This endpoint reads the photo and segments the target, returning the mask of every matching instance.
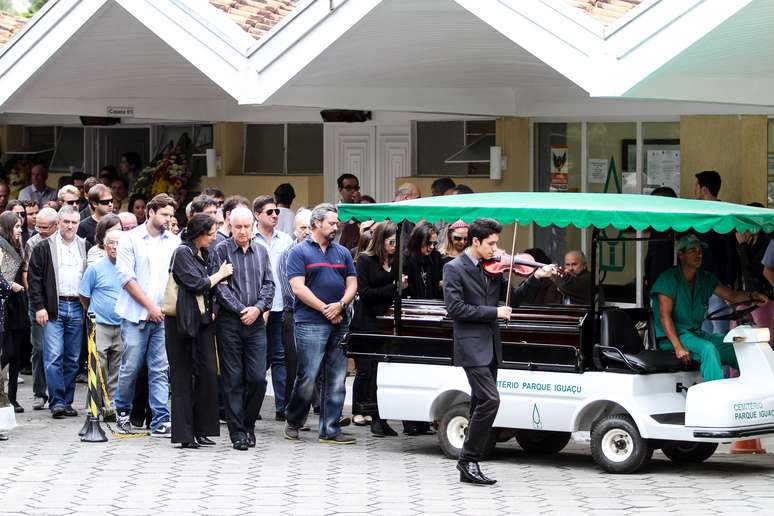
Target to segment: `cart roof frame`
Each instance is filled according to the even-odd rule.
[[[718,201],[707,201],[634,194],[554,192],[494,192],[485,193],[431,197],[392,203],[364,204],[339,204],[340,220],[383,220],[420,222],[420,220],[453,222],[460,219],[468,223],[479,217],[493,218],[504,224],[516,223],[526,225],[533,223],[543,227],[552,225],[563,227],[570,225],[580,228],[607,228],[643,230],[650,227],[658,231],[674,230],[680,232],[692,230],[702,233],[713,230],[719,233],[751,231],[774,232],[774,210]]]

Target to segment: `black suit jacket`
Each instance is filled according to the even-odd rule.
[[[480,269],[475,265],[467,254],[463,253],[445,265],[443,271],[443,293],[448,315],[453,321],[454,354],[453,361],[454,365],[466,367],[489,366],[494,357],[499,365],[502,361],[502,347],[497,319],[497,310],[498,302],[505,299],[507,290],[507,280],[504,276],[486,279]],[[535,290],[539,288],[539,281],[532,275],[528,280],[512,290],[511,305],[518,306],[525,295],[534,295]]]

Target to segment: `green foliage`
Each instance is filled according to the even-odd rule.
[[[23,16],[27,17],[31,17],[38,11],[46,4],[47,0],[32,0],[32,1],[28,10],[26,13],[23,13]]]

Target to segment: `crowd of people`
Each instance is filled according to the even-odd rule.
[[[376,364],[366,359],[356,360],[352,418],[342,415],[348,362],[340,343],[347,331],[374,332],[396,298],[444,299],[444,266],[470,251],[469,225],[460,220],[447,223],[341,222],[334,203],[292,210],[295,193],[291,184],[280,184],[272,195],[262,195],[252,200],[208,188],[182,208],[167,194],[126,196],[135,156],[123,158],[120,172],[106,166],[96,178],[73,173],[56,191],[48,186],[45,166],[32,168],[32,184],[21,191],[18,200],[8,200],[8,186],[0,182],[0,234],[1,364],[7,369],[8,397],[17,413],[25,410],[17,396],[20,373],[28,368],[33,381],[33,410],[48,409],[54,419],[78,416],[74,385],[85,367],[87,334],[93,330],[107,397],[97,400],[103,421],[114,421],[119,433],[145,431],[191,449],[213,444],[224,420],[234,449],[245,450],[256,445],[255,428],[267,390],[267,370],[271,371],[275,420],[285,422],[283,437],[295,441],[306,430],[310,408],[319,414],[319,441],[328,444],[349,444],[356,441],[340,429],[350,423],[368,427],[378,437],[398,435],[379,415],[376,399]],[[742,299],[730,287],[765,292],[774,276],[774,254],[767,235],[710,235],[706,257],[712,254],[719,269],[710,271],[724,289],[707,288],[726,300]],[[564,256],[562,273],[534,276],[518,300],[522,304],[591,304],[591,278],[584,253],[573,249]],[[660,311],[672,291],[655,279],[672,269],[675,249],[671,243],[649,247],[646,280]],[[706,341],[688,343],[662,316],[661,345],[682,357],[682,345],[708,363]],[[361,193],[358,177],[343,173],[337,180],[340,203],[375,202]],[[431,186],[433,196],[472,193],[471,188],[440,177]],[[717,173],[697,175],[697,193],[717,197],[720,185]],[[395,202],[422,197],[419,186],[407,182],[396,189]],[[411,436],[434,432],[428,422],[403,421],[403,432]],[[678,238],[678,258],[698,246]],[[528,249],[537,262],[552,262],[541,249]],[[722,248],[740,259],[714,255],[734,237],[734,246]],[[403,256],[403,276],[397,278],[397,258]],[[737,274],[726,273],[730,262],[739,267]],[[758,321],[771,325],[770,311]],[[718,375],[714,364],[706,375]]]

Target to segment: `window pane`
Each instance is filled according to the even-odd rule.
[[[284,173],[284,124],[254,124],[246,126],[245,153],[243,172],[247,174],[273,174],[280,175]]]
[[[287,174],[323,175],[323,124],[287,124],[287,139],[288,143],[287,154]]]
[[[55,128],[52,126],[26,126],[24,132],[24,144],[25,150],[36,150],[52,148],[54,147],[55,139]]]
[[[464,121],[420,122],[416,126],[417,175],[445,176],[466,175],[468,168],[467,164],[447,164],[443,161],[456,152],[462,149],[465,143]]]
[[[58,130],[58,140],[55,153],[51,167],[54,170],[60,170],[67,171],[71,166],[80,171],[83,169],[84,153],[84,129],[81,127],[60,127]]]

